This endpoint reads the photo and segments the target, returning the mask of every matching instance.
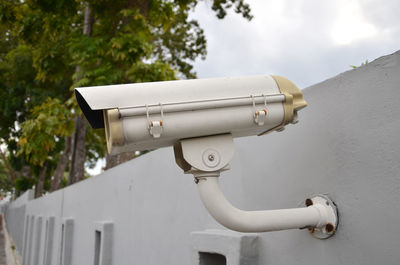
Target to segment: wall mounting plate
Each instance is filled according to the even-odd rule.
[[[305,203],[307,207],[312,205],[321,204],[327,209],[328,219],[329,220],[327,224],[321,227],[312,227],[308,228],[313,237],[320,239],[326,239],[334,235],[337,229],[339,220],[338,217],[338,213],[337,208],[334,202],[326,196],[324,195],[318,195],[311,198],[307,199],[306,199]]]

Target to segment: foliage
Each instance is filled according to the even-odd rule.
[[[15,181],[15,189],[22,192],[27,190],[31,188],[36,183],[34,179],[25,177],[26,176],[23,176],[19,178]]]
[[[350,65],[351,68],[355,69],[365,65],[369,63],[368,60],[368,59],[364,62],[362,62],[360,66],[358,66]]]
[[[0,195],[4,196],[4,194],[8,191],[12,191],[13,186],[8,175],[8,173],[4,164],[0,159]]]
[[[58,99],[53,99],[49,98],[40,105],[33,108],[30,117],[21,124],[22,135],[20,136],[18,144],[20,148],[17,155],[23,154],[32,165],[37,165],[42,166],[52,152],[56,147],[58,142],[65,137],[71,135],[74,129],[74,124],[72,114]]]
[[[221,19],[225,17],[227,13],[226,10],[230,8],[234,5],[235,7],[235,11],[236,13],[240,13],[244,16],[242,17],[249,19],[250,21],[253,17],[250,13],[250,9],[249,5],[244,2],[244,0],[234,0],[230,1],[226,0],[214,0],[213,2],[212,9],[217,12],[217,17]]]

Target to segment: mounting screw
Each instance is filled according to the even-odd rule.
[[[332,233],[334,230],[334,225],[332,223],[328,223],[325,227],[325,229],[328,233]]]
[[[205,150],[202,155],[202,160],[205,166],[206,166],[209,168],[214,168],[218,166],[221,160],[221,158],[220,154],[215,150],[210,148],[206,150]]]
[[[305,203],[307,207],[313,205],[313,203],[312,199],[308,198],[307,198],[305,202]]]

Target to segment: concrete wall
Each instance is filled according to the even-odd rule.
[[[24,225],[26,210],[26,206],[34,197],[34,190],[29,190],[15,200],[10,204],[5,206],[2,210],[5,216],[7,223],[7,227],[8,231],[12,234],[13,241],[16,246],[17,250],[22,250],[23,246],[23,241]]]
[[[153,264],[273,264],[277,265],[302,264],[375,264],[398,265],[400,258],[398,225],[400,221],[400,96],[400,52],[377,59],[363,67],[347,72],[303,90],[309,106],[300,112],[300,124],[288,126],[285,131],[262,137],[250,137],[236,140],[236,153],[231,165],[231,170],[221,175],[221,187],[233,205],[250,210],[297,207],[307,198],[318,193],[328,194],[339,206],[340,224],[335,236],[327,240],[314,239],[305,229],[247,235],[225,231],[207,213],[201,204],[192,177],[184,174],[175,164],[172,147],[161,149],[121,165],[102,174],[43,197],[20,204],[15,200],[6,211],[7,224],[13,237],[18,238],[17,247],[24,258],[24,264],[136,264],[140,265]],[[19,217],[9,211],[24,206],[24,225]],[[214,252],[222,255],[208,254]]]

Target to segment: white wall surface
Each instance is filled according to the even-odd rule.
[[[338,231],[332,238],[325,240],[314,239],[306,230],[293,230],[259,234],[257,249],[258,253],[258,263],[279,265],[302,264],[306,265],[319,264],[333,265],[342,264],[372,264],[398,265],[400,260],[398,227],[400,222],[400,78],[400,51],[308,88],[303,91],[309,106],[299,113],[300,119],[299,124],[287,127],[285,131],[261,137],[249,137],[235,140],[236,152],[229,171],[221,174],[221,187],[234,205],[248,210],[298,207],[307,198],[315,194],[328,194],[338,206],[340,217]],[[95,230],[101,222],[113,222],[112,264],[164,265],[191,264],[192,245],[191,232],[209,229],[223,229],[208,214],[201,203],[191,176],[185,175],[175,164],[172,148],[164,148],[150,153],[67,188],[25,203],[25,216],[55,217],[55,227],[52,264],[60,264],[61,224],[65,218],[73,219],[72,265],[94,264]],[[7,214],[20,205],[15,202],[9,205],[6,214],[8,226],[16,221],[12,214]],[[39,264],[43,264],[45,220],[43,226],[39,254]],[[21,238],[24,228],[21,224],[19,230],[10,229],[13,237]],[[22,246],[17,246],[21,254]]]

